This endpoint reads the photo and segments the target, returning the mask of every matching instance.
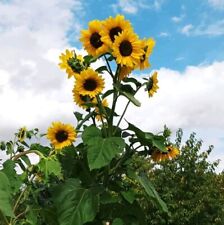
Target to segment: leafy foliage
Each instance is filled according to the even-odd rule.
[[[142,204],[146,206],[146,213],[148,216],[148,220],[150,224],[159,225],[163,224],[176,225],[208,225],[212,224],[216,225],[220,225],[224,223],[224,194],[223,190],[224,178],[224,173],[218,174],[215,171],[218,165],[218,161],[213,162],[209,162],[208,157],[212,151],[212,145],[206,151],[202,151],[202,141],[196,139],[195,133],[192,133],[186,143],[181,145],[183,133],[181,129],[177,132],[176,145],[181,148],[181,154],[175,159],[171,161],[166,161],[162,162],[158,165],[149,164],[145,161],[143,166],[144,170],[149,170],[149,176],[151,181],[162,198],[166,203],[171,216],[165,215],[153,205],[147,203],[143,199]]]

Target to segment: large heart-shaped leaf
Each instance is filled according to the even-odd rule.
[[[111,161],[117,154],[122,152],[125,146],[125,143],[123,139],[119,137],[113,137],[103,138],[101,135],[101,131],[97,128],[93,126],[90,126],[85,129],[82,136],[84,143],[88,146],[87,153],[88,162],[90,170],[100,168],[105,166],[109,164]]]
[[[111,137],[107,138],[98,137],[94,138],[93,138],[88,141],[88,152],[87,154],[89,166],[91,170],[94,169],[100,168],[109,164],[111,161],[117,154],[122,152],[125,146],[125,144],[122,138],[118,137]]]
[[[10,192],[11,190],[9,181],[6,175],[2,172],[0,172],[0,211],[6,216],[14,217],[14,215],[10,201],[11,201],[11,194]]]
[[[55,206],[57,210],[58,219],[59,225],[82,225],[93,220],[95,217],[99,207],[99,194],[95,193],[91,188],[87,189],[82,187],[78,179],[68,179],[65,183],[60,185],[56,187],[52,194],[55,196],[54,199]]]

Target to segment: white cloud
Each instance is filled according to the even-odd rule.
[[[181,56],[176,58],[175,57],[175,61],[181,61],[185,59],[185,58]]]
[[[183,27],[180,31],[181,33],[190,36],[188,35],[195,36],[223,36],[224,34],[224,19],[220,20],[219,20],[213,23],[208,24],[202,23],[204,24],[199,24],[198,26],[194,26],[191,24],[189,24]]]
[[[208,0],[208,3],[214,8],[219,10],[223,10],[224,8],[224,0]]]
[[[193,30],[193,35],[202,35],[215,36],[219,36],[224,35],[224,19],[222,20],[216,21],[215,23],[207,25],[201,25],[195,28],[194,32]]]
[[[182,15],[178,16],[174,16],[171,18],[172,22],[176,23],[180,23],[183,19],[185,16],[183,13]]]
[[[191,30],[192,30],[194,26],[192,24],[188,24],[186,25],[181,29],[181,33],[187,35],[189,35]]]
[[[80,0],[50,0],[46,1],[32,0],[16,0],[0,3],[0,50],[5,53],[0,55],[0,102],[1,106],[0,117],[0,139],[11,137],[16,128],[25,125],[29,127],[38,126],[40,121],[42,127],[51,117],[58,120],[60,116],[67,118],[66,112],[66,108],[72,109],[73,105],[69,104],[72,98],[68,93],[61,91],[72,85],[66,81],[65,76],[58,68],[57,64],[58,52],[68,46],[67,32],[75,27],[81,27],[82,11],[82,5]],[[77,35],[79,30],[72,34]]]
[[[165,0],[152,0],[148,1],[144,0],[117,0],[117,2],[111,5],[113,10],[114,10],[116,14],[118,11],[122,11],[124,13],[131,14],[135,14],[139,12],[139,10],[144,9],[153,9],[157,10],[160,9],[164,1]]]
[[[166,37],[170,36],[170,34],[166,32],[160,32],[159,37]]]
[[[159,89],[153,98],[148,99],[147,92],[142,91],[135,96],[141,101],[142,106],[138,108],[132,105],[128,111],[126,118],[144,130],[160,132],[165,124],[174,131],[179,128],[183,128],[184,132],[197,132],[197,137],[202,139],[204,142],[204,148],[209,145],[213,144],[215,147],[211,159],[214,160],[218,158],[223,159],[223,149],[224,109],[223,101],[224,91],[224,61],[220,62],[215,62],[211,65],[195,66],[188,66],[184,72],[180,72],[164,68],[158,69]],[[222,161],[219,170],[224,169],[224,162]],[[124,103],[119,107],[124,108]]]

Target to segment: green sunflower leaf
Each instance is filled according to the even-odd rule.
[[[136,179],[141,185],[144,189],[150,199],[154,200],[154,201],[161,210],[166,213],[169,213],[166,203],[162,200],[155,189],[153,185],[149,180],[147,176],[144,174],[140,174],[142,175],[136,175]]]
[[[125,143],[123,139],[119,137],[110,137],[108,138],[96,137],[90,139],[87,144],[88,145],[87,156],[90,169],[91,170],[103,167],[109,164],[111,161],[117,154],[122,152],[125,146]]]
[[[11,204],[11,190],[10,183],[8,178],[4,173],[0,171],[0,210],[5,216],[14,217],[14,215]]]
[[[165,138],[163,136],[155,135],[152,133],[148,132],[144,132],[132,124],[130,123],[127,124],[129,125],[127,129],[133,131],[137,137],[137,139],[133,139],[137,142],[139,142],[143,145],[146,146],[153,146],[159,149],[159,150],[163,152],[167,152],[167,150],[165,144]]]
[[[14,161],[10,160],[8,160],[3,163],[3,168],[2,172],[7,175],[8,179],[10,183],[10,186],[13,192],[13,193],[17,193],[19,190],[22,184],[22,182],[20,178],[16,172],[15,169],[16,166]]]
[[[138,88],[141,86],[141,83],[136,79],[132,77],[127,77],[123,79],[123,82],[130,83],[128,82],[135,84],[137,89]]]
[[[113,91],[115,90],[111,89],[107,91],[103,94],[102,98],[105,98],[115,92]]]
[[[99,73],[103,73],[103,71],[108,71],[107,66],[102,66],[98,68],[95,70],[95,71]]]
[[[133,94],[126,92],[121,92],[122,96],[123,95],[128,99],[135,105],[139,107],[141,106],[141,104],[133,95]]]
[[[42,158],[39,164],[38,165],[40,171],[44,173],[45,177],[48,178],[48,176],[52,174],[56,176],[60,177],[62,176],[61,171],[61,165],[57,158]]]
[[[100,168],[105,166],[109,164],[111,161],[117,154],[122,152],[125,146],[125,143],[123,139],[119,137],[113,137],[103,138],[100,130],[94,126],[88,126],[84,131],[82,137],[84,143],[88,146],[87,150],[87,154],[88,162],[90,170]]]
[[[74,114],[78,122],[81,120],[82,120],[82,118],[83,114],[79,112],[74,112]]]
[[[84,131],[82,135],[82,136],[83,141],[86,145],[90,139],[97,137],[101,137],[101,132],[98,128],[93,125],[88,127],[84,130]]]
[[[65,183],[60,185],[56,187],[52,194],[54,197],[54,201],[57,212],[58,217],[58,221],[60,225],[71,225],[73,224],[78,225],[82,225],[93,220],[94,219],[99,208],[99,194],[92,189],[87,189],[82,187],[78,179],[68,179]]]
[[[129,100],[135,105],[139,107],[141,106],[141,104],[134,96],[136,91],[133,89],[131,85],[120,85],[118,86],[117,84],[116,88],[119,90],[120,94],[124,96]]]

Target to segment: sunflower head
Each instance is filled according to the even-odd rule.
[[[60,150],[65,147],[68,146],[70,146],[75,140],[77,135],[75,130],[73,126],[69,124],[64,124],[60,122],[53,122],[51,126],[50,128],[49,126],[47,133],[47,137],[51,142],[53,146],[54,146],[56,150]]]
[[[105,116],[102,112],[100,116],[100,111],[99,107],[97,103],[97,101],[94,102],[96,102],[95,111],[97,115],[96,114],[96,118],[98,121],[102,121],[100,120],[105,119]],[[102,106],[104,109],[107,108],[109,104],[108,103],[107,99],[103,99],[101,105],[102,103]]]
[[[103,28],[101,32],[100,33],[102,37],[101,40],[105,43],[111,48],[113,43],[114,42],[116,37],[125,30],[129,30],[132,31],[133,29],[130,22],[127,20],[125,20],[124,16],[120,15],[117,15],[115,18],[111,17],[110,17],[103,22]]]
[[[66,73],[68,74],[68,78],[72,78],[70,77],[75,76],[81,72],[83,68],[82,61],[83,63],[83,57],[80,55],[77,56],[75,53],[75,51],[69,51],[67,48],[64,54],[63,52],[59,57],[60,61],[60,63],[58,64],[61,69],[65,69]]]
[[[84,96],[87,95],[91,98],[93,98],[100,93],[101,93],[104,87],[104,79],[95,71],[90,68],[83,70],[80,74],[80,76],[77,76],[76,82],[74,87],[79,94]]]
[[[25,127],[21,127],[23,128],[20,128],[17,136],[19,141],[19,142],[23,142],[26,137],[27,128]]]
[[[75,87],[73,89],[73,98],[75,103],[80,107],[84,109],[90,108],[88,107],[90,106],[88,105],[93,104],[95,98],[92,97],[92,98],[87,95],[82,95],[77,91]]]
[[[80,41],[83,43],[84,47],[88,53],[89,54],[93,56],[97,56],[106,52],[107,52],[108,48],[105,44],[101,39],[100,30],[101,32],[102,26],[102,22],[98,20],[94,20],[90,22],[89,21],[89,26],[88,30],[82,30],[81,32],[81,36]]]
[[[133,70],[133,68],[126,66],[120,66],[119,79],[122,80],[128,76]]]
[[[167,151],[168,152],[162,152],[157,149],[155,149],[152,153],[151,158],[156,162],[163,161],[168,159],[172,159],[178,156],[176,155],[179,155],[179,149],[174,146],[170,145],[166,147]]]
[[[141,57],[139,61],[139,65],[138,63],[137,68],[141,68],[139,69],[142,70],[150,67],[149,60],[149,58],[152,53],[153,49],[155,45],[155,41],[151,38],[147,39],[143,39],[142,42],[142,47],[144,51],[144,52]]]
[[[113,44],[112,50],[114,51],[112,53],[115,58],[116,58],[116,62],[122,66],[127,66],[132,68],[139,63],[140,58],[144,51],[141,47],[141,42],[138,37],[134,32],[127,30],[128,31],[124,31],[117,36]]]
[[[148,82],[147,85],[146,89],[148,92],[149,97],[151,97],[155,94],[153,93],[156,93],[159,88],[158,83],[157,74],[158,76],[157,72],[154,72],[152,76],[153,77],[150,77]]]

